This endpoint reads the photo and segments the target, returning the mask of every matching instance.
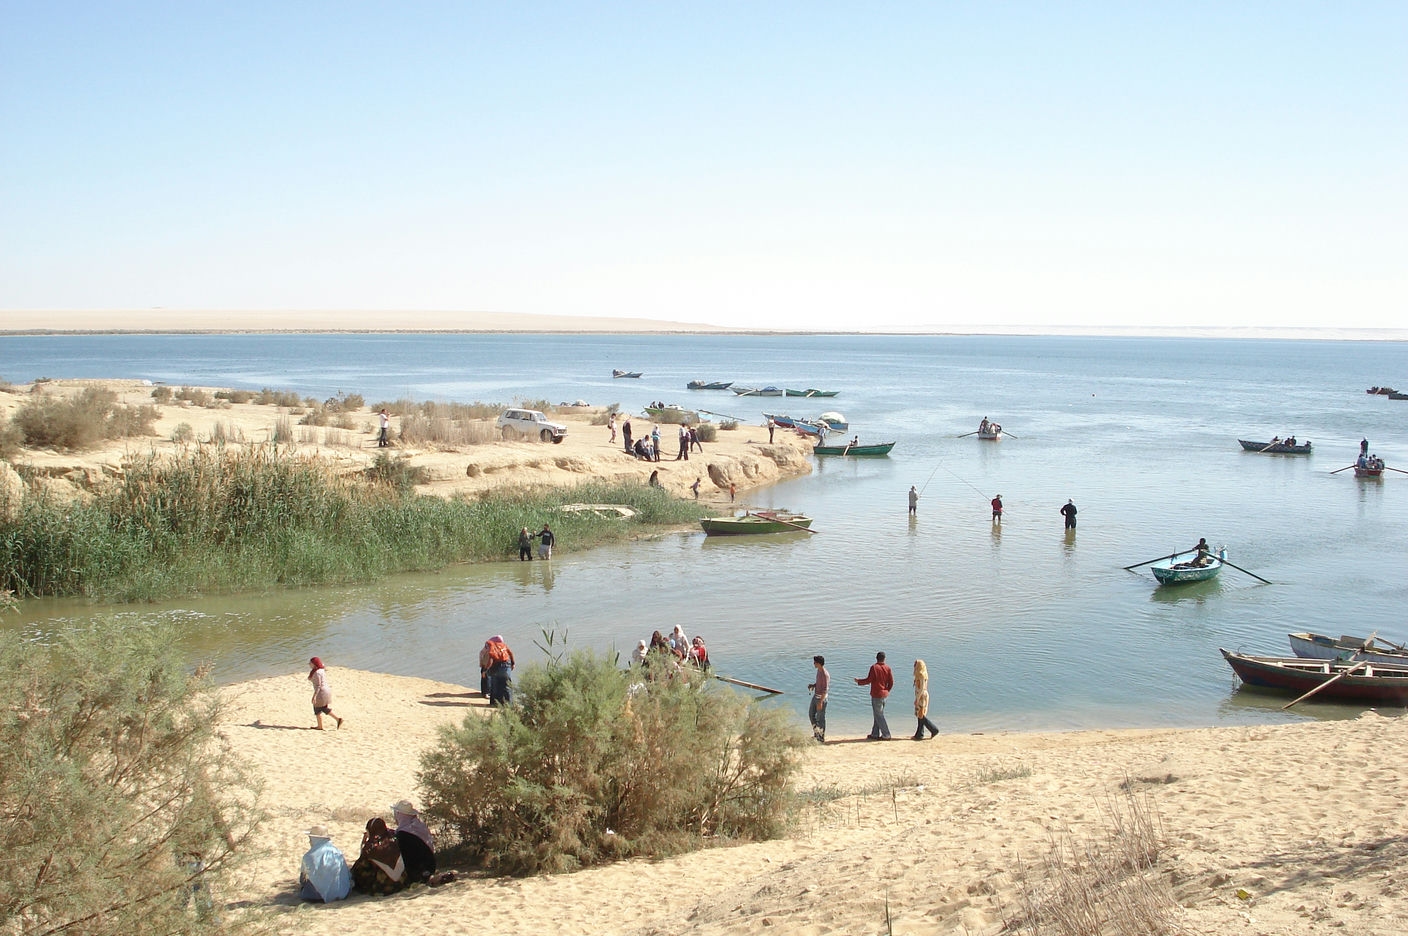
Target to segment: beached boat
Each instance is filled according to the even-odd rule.
[[[795,418],[785,415],[764,413],[765,418],[772,420],[776,427],[795,430],[810,435],[822,436],[826,430],[824,426],[818,422]]]
[[[826,391],[810,388],[802,390],[787,388],[784,395],[791,397],[802,397],[806,398],[821,397],[834,397],[838,395],[839,391]]]
[[[1275,454],[1309,454],[1311,450],[1311,442],[1307,442],[1291,445],[1278,440],[1269,442],[1250,441],[1239,439],[1239,443],[1244,450],[1262,453]]]
[[[774,386],[768,386],[760,388],[731,386],[731,388],[735,394],[742,396],[762,396],[767,397],[782,396],[784,392],[783,390]]]
[[[638,378],[642,377],[642,372],[630,372],[617,369],[613,369],[612,374],[613,378]]]
[[[657,422],[680,423],[686,424],[700,421],[697,412],[674,405],[666,406],[647,406],[643,407],[644,412]]]
[[[1302,694],[1328,683],[1314,698],[1371,705],[1388,704],[1398,706],[1408,705],[1408,666],[1370,662],[1365,660],[1316,660],[1297,657],[1271,657],[1246,655],[1219,649],[1227,662],[1246,685],[1283,691],[1287,693]]]
[[[1150,569],[1160,584],[1177,584],[1208,580],[1218,575],[1222,569],[1227,550],[1223,549],[1215,553],[1206,553],[1201,555],[1195,550],[1178,554],[1151,564]]]
[[[820,456],[883,456],[888,455],[896,443],[891,441],[886,443],[831,445],[818,445],[813,448],[813,454]]]
[[[1368,660],[1372,662],[1408,665],[1408,648],[1387,641],[1388,646],[1379,646],[1372,637],[1367,639],[1348,636],[1333,637],[1309,632],[1288,634],[1291,650],[1298,657],[1309,659]]]
[[[732,385],[732,381],[717,381],[709,382],[697,380],[691,380],[686,385],[688,389],[719,390],[729,389]]]
[[[782,510],[748,512],[741,516],[701,518],[700,523],[705,533],[709,535],[738,535],[795,532],[809,528],[812,522],[812,518]]]
[[[844,432],[849,429],[849,424],[844,415],[838,412],[827,411],[819,415],[818,420],[827,426],[830,431]]]

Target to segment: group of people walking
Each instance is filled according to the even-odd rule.
[[[885,712],[886,702],[894,687],[894,673],[886,661],[886,654],[882,651],[876,653],[876,661],[869,669],[866,676],[855,678],[856,685],[869,686],[873,723],[866,740],[893,740]],[[825,742],[827,704],[829,695],[830,675],[822,655],[816,655],[813,659],[815,678],[808,688],[812,694],[808,709],[808,716],[815,740],[821,743]],[[911,740],[924,740],[926,730],[930,740],[938,734],[937,726],[928,718],[929,699],[927,666],[922,659],[915,659],[913,669],[914,711],[917,721],[916,731]]]

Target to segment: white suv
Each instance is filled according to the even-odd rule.
[[[561,443],[567,432],[567,426],[552,422],[540,411],[521,409],[508,409],[498,417],[496,424],[505,440],[536,437],[545,442]]]

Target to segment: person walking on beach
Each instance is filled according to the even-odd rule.
[[[908,512],[911,517],[917,515],[917,505],[919,497],[916,487],[912,485],[908,493]]]
[[[625,451],[628,455],[632,453],[632,428],[630,418],[626,417],[622,425],[622,433]]]
[[[386,408],[382,408],[379,413],[379,426],[378,447],[389,447],[389,414]]]
[[[531,561],[532,556],[532,552],[531,548],[534,535],[529,532],[528,528],[524,525],[521,529],[518,539],[520,561]]]
[[[766,426],[768,430],[769,438],[769,444],[772,444],[774,440],[774,433],[776,425],[774,419],[769,416],[766,422]]]
[[[516,663],[511,650],[500,635],[494,635],[487,644],[490,663],[488,674],[489,701],[490,707],[511,704],[511,675]]]
[[[701,455],[703,452],[702,444],[699,440],[697,427],[691,426],[689,429],[689,443],[691,451],[697,450]]]
[[[818,743],[825,743],[826,720],[825,716],[830,675],[825,666],[824,656],[817,655],[812,658],[816,672],[815,681],[807,687],[812,693],[808,711],[809,722],[812,727],[814,737]]]
[[[653,461],[660,462],[660,434],[658,424],[652,427],[651,436],[651,441]]]
[[[1003,506],[1000,493],[991,500],[992,516],[993,523],[1000,523],[1002,518]]]
[[[1069,498],[1067,504],[1062,507],[1060,511],[1064,518],[1064,528],[1068,530],[1076,528],[1076,522],[1077,508]]]
[[[310,659],[310,671],[307,678],[313,685],[312,707],[316,720],[316,730],[324,730],[323,715],[334,718],[339,729],[344,724],[344,719],[335,715],[330,707],[332,696],[327,679],[324,665],[319,657],[315,656]]]
[[[610,434],[609,442],[614,444],[617,438],[616,419],[616,415],[614,412],[610,414],[608,422],[608,427]]]
[[[545,560],[550,560],[555,539],[549,525],[545,523],[542,530],[534,536],[539,539],[539,558]]]
[[[912,739],[916,741],[923,740],[925,728],[930,732],[929,737],[931,741],[937,734],[937,728],[927,716],[929,704],[928,679],[927,667],[923,660],[916,659],[914,664],[913,677],[915,696],[914,709],[918,722],[916,733]]]
[[[869,686],[873,719],[873,725],[867,740],[891,740],[891,735],[884,711],[886,699],[893,687],[894,682],[891,668],[885,662],[886,654],[882,651],[876,653],[876,662],[870,668],[866,678],[855,678],[856,684]]]
[[[699,495],[699,491],[702,479],[697,477],[695,482],[689,486],[695,499],[698,499]]]
[[[675,460],[689,460],[689,433],[687,427],[681,424],[678,431],[678,452]]]

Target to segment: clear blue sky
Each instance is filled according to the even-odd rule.
[[[950,324],[1408,326],[1408,3],[624,3],[94,2],[0,0],[0,308],[427,309],[640,317],[773,328],[940,328]]]

